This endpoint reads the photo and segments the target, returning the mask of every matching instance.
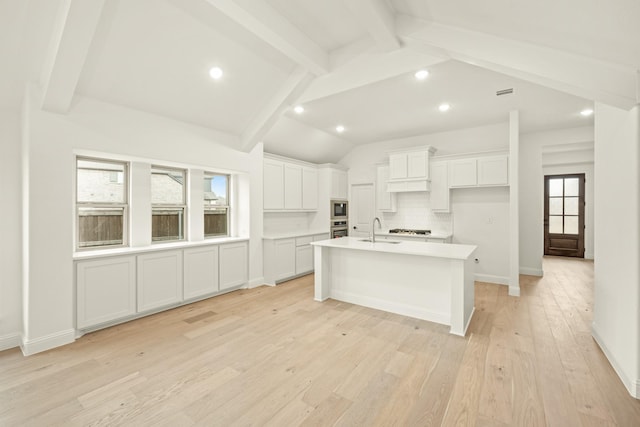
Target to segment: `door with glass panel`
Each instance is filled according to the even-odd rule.
[[[577,257],[584,258],[584,209],[585,203],[584,196],[585,174],[572,174],[570,175],[553,175],[544,177],[545,194],[544,211],[544,255],[550,255]]]

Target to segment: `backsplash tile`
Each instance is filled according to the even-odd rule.
[[[397,212],[384,212],[381,217],[383,228],[391,229],[396,228],[419,229],[428,229],[436,232],[449,233],[453,234],[453,222],[451,213],[432,212],[430,208],[430,193],[418,192],[397,193]]]

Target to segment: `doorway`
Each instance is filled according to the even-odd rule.
[[[374,196],[374,187],[372,183],[354,184],[351,187],[351,201],[349,222],[350,226],[349,234],[355,237],[368,237],[371,230],[371,223],[375,215]]]
[[[564,175],[548,175],[544,177],[544,255],[551,255],[584,258],[585,246],[584,242],[585,218],[585,174],[568,174]]]

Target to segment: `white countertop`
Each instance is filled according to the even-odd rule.
[[[275,233],[269,233],[262,236],[263,239],[271,240],[280,239],[300,237],[323,234],[329,234],[329,230],[316,230],[314,231],[306,231],[302,232],[298,231],[285,232]]]
[[[318,246],[341,249],[347,249],[413,255],[442,258],[457,259],[468,259],[478,247],[474,245],[448,244],[434,243],[419,241],[414,242],[410,241],[402,241],[397,244],[393,244],[387,243],[391,240],[382,240],[375,243],[369,242],[363,242],[361,237],[344,237],[341,238],[312,242],[311,245]]]

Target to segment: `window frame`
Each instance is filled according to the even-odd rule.
[[[230,237],[231,235],[231,206],[230,202],[231,184],[231,174],[222,173],[218,172],[204,171],[203,180],[209,177],[222,176],[226,177],[227,184],[225,197],[226,203],[225,205],[210,205],[204,204],[204,196],[203,199],[203,235],[204,239],[214,239]],[[226,209],[226,234],[222,235],[207,235],[206,232],[204,221],[207,211],[210,211],[222,208]]]
[[[102,250],[107,249],[129,247],[129,208],[130,202],[129,197],[130,193],[129,189],[130,177],[130,162],[121,160],[109,159],[88,156],[76,155],[75,160],[75,232],[76,232],[74,245],[76,251]],[[123,166],[123,203],[111,202],[83,202],[79,201],[78,189],[79,181],[78,173],[79,171],[79,161],[84,161],[114,164]],[[122,217],[123,219],[122,228],[122,244],[115,244],[84,246],[80,246],[80,212],[82,208],[105,209],[123,209]]]
[[[151,164],[150,172],[151,174],[151,179],[154,173],[154,169],[158,169],[169,172],[172,171],[177,171],[182,172],[184,179],[182,187],[182,204],[168,203],[153,203],[153,191],[151,187],[151,181],[150,182],[149,196],[151,201],[151,244],[157,244],[187,241],[188,221],[188,202],[187,191],[189,179],[189,170],[185,168],[174,167],[155,164]],[[182,209],[182,224],[181,237],[177,239],[154,239],[153,234],[153,218],[155,210],[160,210],[162,209]]]

